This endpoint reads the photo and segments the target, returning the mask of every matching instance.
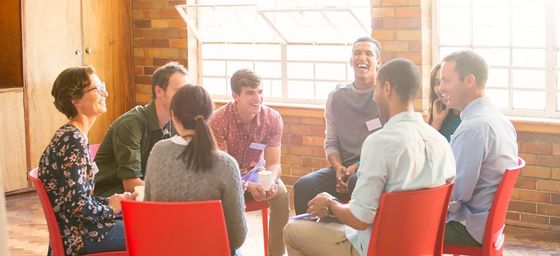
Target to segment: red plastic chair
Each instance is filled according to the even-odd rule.
[[[264,256],[268,255],[268,208],[270,207],[268,202],[266,201],[256,201],[251,199],[245,201],[245,212],[249,212],[261,210],[262,218],[263,229],[264,247]]]
[[[379,207],[374,220],[370,242],[368,249],[368,255],[442,255],[443,241],[445,222],[448,206],[453,184],[446,184],[438,187],[412,191],[388,192],[382,194],[379,203]]]
[[[28,173],[28,177],[31,181],[35,187],[43,209],[46,220],[49,233],[49,242],[52,253],[53,256],[65,256],[64,249],[61,234],[52,206],[45,188],[41,180],[38,179],[38,168],[35,168]],[[90,254],[86,255],[93,256],[124,256],[128,255],[126,251],[117,251],[115,252],[109,252]]]
[[[90,156],[92,160],[94,160],[98,150],[100,146],[100,144],[90,144],[89,147]]]
[[[192,202],[152,202],[125,200],[121,202],[127,249],[131,256],[144,255],[150,256],[157,255],[211,255],[215,256],[226,255],[231,255],[231,251],[228,238],[226,225],[221,201],[217,200]]]
[[[483,237],[482,246],[444,245],[444,253],[449,254],[475,255],[486,256],[502,255],[503,247],[505,240],[503,232],[507,210],[514,186],[522,168],[525,166],[525,161],[518,157],[518,166],[512,169],[506,169],[501,181],[497,189],[494,200],[490,209],[486,224],[485,231]]]

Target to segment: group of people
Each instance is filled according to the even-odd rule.
[[[145,186],[145,201],[197,201],[215,199],[222,200],[232,255],[236,255],[248,232],[244,215],[245,200],[268,201],[271,206],[268,255],[283,255],[287,251],[289,255],[366,255],[372,226],[382,192],[423,189],[454,182],[444,243],[480,245],[487,215],[495,192],[505,169],[517,165],[516,133],[512,125],[484,94],[488,71],[487,63],[476,53],[469,50],[456,52],[445,57],[432,71],[429,117],[425,118],[415,112],[413,102],[421,85],[421,75],[417,66],[408,60],[398,58],[381,65],[381,45],[371,37],[362,37],[354,42],[350,61],[354,71],[354,82],[339,86],[329,94],[325,109],[325,154],[331,166],[310,173],[300,178],[294,186],[294,201],[296,214],[308,213],[317,217],[335,216],[338,221],[331,223],[289,220],[289,195],[281,178],[281,145],[283,122],[279,112],[263,104],[261,78],[251,70],[243,69],[233,73],[230,82],[233,100],[214,111],[211,97],[203,87],[189,84],[187,69],[174,61],[156,69],[152,78],[152,100],[148,105],[135,107],[117,119],[108,130],[94,160],[89,154],[87,133],[97,117],[107,111],[105,100],[109,93],[91,66],[67,68],[56,79],[52,91],[55,107],[69,118],[69,122],[58,129],[42,156],[39,165],[39,177],[44,183],[58,220],[66,255],[125,250],[123,224],[119,217],[121,200],[135,200],[134,186]],[[245,178],[259,165],[272,172],[273,185],[266,191],[257,180]]]

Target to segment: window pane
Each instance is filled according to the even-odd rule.
[[[317,99],[321,100],[325,100],[328,98],[328,94],[336,88],[337,84],[347,84],[344,82],[317,82],[316,85],[317,95]]]
[[[289,80],[288,83],[288,98],[307,99],[314,99],[314,83],[311,81],[305,81]]]
[[[225,76],[226,74],[225,70],[226,68],[225,61],[214,61],[206,60],[202,62],[203,66],[203,71],[202,75],[205,76]]]
[[[266,97],[273,97],[278,98],[282,97],[282,85],[281,80],[270,80],[264,79],[262,80],[263,90],[263,95]]]
[[[470,41],[469,34],[463,31],[469,31],[470,14],[469,16],[470,8],[469,1],[463,0],[441,0],[440,3],[439,16],[440,44],[445,45],[469,45]]]
[[[546,31],[545,33],[546,25],[546,17],[545,0],[537,0],[531,1],[531,4],[527,4],[527,0],[513,0],[512,16],[513,29],[514,33],[512,35],[512,44],[515,46],[531,46],[544,47],[546,40]]]
[[[486,90],[486,95],[491,99],[492,103],[501,109],[508,109],[509,102],[507,90],[489,89]]]
[[[316,58],[317,60],[330,61],[336,61],[349,62],[352,52],[352,45],[346,46],[336,46],[332,45],[327,46],[321,45],[317,45],[316,47],[315,45]]]
[[[294,78],[302,78],[313,79],[314,77],[314,72],[313,63],[288,63],[288,68],[287,66],[288,72],[288,77],[289,79]]]
[[[466,48],[450,47],[441,47],[439,53],[439,59],[441,60],[449,54],[454,52],[456,51],[463,50]]]
[[[493,66],[491,65],[508,66],[510,65],[510,60],[509,55],[510,57],[509,49],[507,48],[475,48],[474,50],[477,52],[484,58],[488,65]]]
[[[517,109],[540,110],[545,110],[545,92],[519,91],[513,91],[513,109]]]
[[[513,49],[512,56],[513,66],[534,67],[544,67],[546,63],[545,62],[545,50],[531,49]]]
[[[473,43],[476,45],[491,45],[502,46],[509,45],[509,13],[503,9],[508,8],[509,4],[508,0],[487,0],[485,1],[474,1],[473,3],[475,10],[473,13]],[[462,33],[469,30],[463,30]]]
[[[288,45],[287,48],[287,59],[290,60],[314,60],[315,58],[315,47],[312,45]]]
[[[204,87],[210,94],[227,95],[227,86],[229,86],[226,78],[213,78],[203,77],[203,83],[202,83]]]
[[[227,75],[230,77],[237,71],[241,69],[245,69],[254,70],[253,63],[254,62],[244,61],[228,61],[227,64]]]
[[[502,68],[490,68],[489,71],[488,76],[487,87],[490,88],[507,88],[509,79],[508,78],[508,73],[509,75],[508,69]]]
[[[541,89],[545,89],[545,74],[544,70],[528,70],[512,69],[512,84],[514,88],[520,88]]]
[[[560,93],[557,93],[556,109],[558,111],[560,111]]]
[[[344,64],[334,64],[320,63],[316,63],[316,67],[315,65],[316,71],[316,79],[320,79],[341,80],[345,80],[346,78],[346,65]]]
[[[255,62],[255,72],[262,78],[281,78],[281,63],[279,62]]]

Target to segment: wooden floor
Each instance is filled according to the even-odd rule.
[[[29,193],[7,196],[6,198],[8,215],[9,231],[9,245],[12,256],[22,256],[27,255],[31,256],[46,255],[48,244],[48,233],[46,224],[40,204],[36,195],[33,191]],[[539,230],[511,227],[506,227],[506,248],[504,252],[504,256],[538,255],[541,256],[560,256],[560,232],[544,232]],[[243,246],[240,251],[244,256],[263,255],[263,243],[260,211],[246,214],[249,227],[249,234]]]

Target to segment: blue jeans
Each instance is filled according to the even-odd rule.
[[[323,168],[308,174],[300,178],[294,185],[294,202],[296,213],[297,215],[302,214],[307,212],[307,205],[310,200],[320,193],[326,192],[340,199],[341,198],[351,195],[353,190],[354,190],[357,179],[356,172],[349,177],[348,183],[349,195],[336,192],[336,186],[337,182],[336,177],[336,172],[330,167],[326,168]]]
[[[112,251],[124,251],[126,250],[124,234],[123,225],[122,221],[117,220],[114,227],[109,231],[106,237],[102,241],[98,242],[94,242],[88,239],[84,239],[85,246],[85,250],[87,254],[94,253]]]

